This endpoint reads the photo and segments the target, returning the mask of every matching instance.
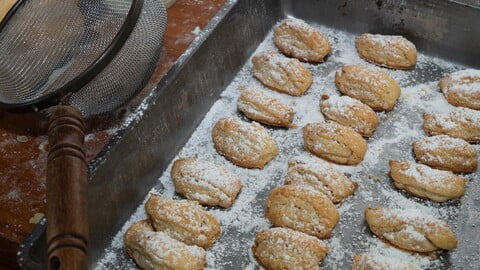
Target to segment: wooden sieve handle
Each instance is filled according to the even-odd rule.
[[[88,228],[87,221],[87,166],[84,148],[84,123],[82,114],[75,108],[68,106],[57,106],[51,116],[48,130],[50,150],[48,155],[47,172],[47,239],[48,269],[52,270],[63,269],[68,270],[86,269]]]
[[[1,22],[9,11],[15,4],[18,0],[0,0],[0,22]]]

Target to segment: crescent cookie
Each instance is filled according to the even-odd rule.
[[[409,69],[415,66],[417,59],[417,53],[415,45],[405,38],[401,36],[364,33],[356,38],[356,48],[361,58],[378,65],[394,69]]]
[[[450,171],[458,173],[466,173],[475,172],[477,168],[477,151],[474,147],[464,140],[455,138],[445,135],[439,135],[435,136],[429,137],[413,142],[413,150],[418,161],[433,168]]]
[[[282,103],[277,99],[269,95],[262,90],[257,89],[255,90],[244,90],[237,100],[237,109],[244,114],[250,119],[267,125],[283,127],[293,127],[292,122],[293,122],[294,112],[292,108]]]
[[[328,197],[322,193],[310,189],[306,187],[291,185],[285,185],[273,189],[267,198],[265,215],[275,227],[286,227],[321,238],[330,238],[333,229],[339,220],[339,215],[338,211]]]
[[[175,161],[171,170],[171,177],[175,187],[175,191],[189,199],[197,201],[204,205],[219,206],[227,208],[233,204],[243,184],[237,175],[224,167],[202,160],[191,158],[180,158]]]
[[[388,257],[375,253],[358,253],[354,256],[352,266],[352,270],[422,270],[421,268],[407,261],[395,258],[396,257]]]
[[[155,232],[150,224],[147,220],[142,220],[132,225],[125,234],[124,239],[125,248],[129,256],[133,258],[140,268],[148,270],[169,269],[173,269],[198,270],[203,269],[206,262],[206,252],[202,248],[195,246],[190,246],[172,238],[163,232]]]
[[[288,172],[287,172],[285,184],[304,186],[316,191],[320,192],[327,196],[333,203],[337,203],[341,202],[354,193],[358,186],[358,184],[346,177],[344,173],[335,169],[330,163],[314,157],[296,157],[288,161]]]
[[[392,110],[400,94],[400,87],[388,73],[377,69],[371,69],[367,67],[358,65],[346,65],[348,66],[343,66],[341,72],[336,72],[335,77],[335,83],[340,92],[346,95],[359,100],[363,103],[369,106],[374,110]]]
[[[307,150],[319,157],[339,164],[352,165],[359,164],[364,158],[367,148],[367,143],[359,133],[355,132],[352,128],[341,125],[331,121],[320,123],[311,123],[306,125],[303,129],[304,142]]]
[[[450,113],[440,114],[424,113],[423,117],[424,119],[423,128],[426,134],[430,136],[443,134],[462,139],[471,142],[480,142],[480,112],[466,108],[458,107],[449,112]]]
[[[189,245],[194,245],[206,248],[211,247],[218,238],[220,234],[220,225],[216,218],[210,214],[201,206],[196,201],[182,200],[176,200],[155,195],[151,195],[146,203],[145,208],[147,214],[155,230],[164,232],[171,237]]]
[[[379,207],[375,208],[367,208],[365,211],[365,218],[371,231],[380,238],[384,239],[393,245],[408,251],[419,252],[430,252],[440,250],[451,250],[456,248],[457,244],[457,240],[447,223],[430,216],[418,212],[418,210],[412,209],[407,210]]]
[[[235,164],[242,167],[253,168],[262,168],[271,160],[278,155],[278,148],[274,139],[269,134],[267,130],[259,124],[255,122],[249,123],[241,121],[238,117],[221,118],[212,129],[212,138],[218,152]]]
[[[297,59],[289,58],[272,51],[268,51],[266,52],[262,52],[256,55],[252,58],[253,68],[253,75],[266,86],[274,90],[294,96],[299,96],[304,94],[311,85],[313,81],[312,73]]]
[[[298,59],[303,61],[314,62],[323,62],[325,56],[331,53],[331,47],[328,38],[317,30],[302,20],[293,18],[289,18],[282,21],[279,25],[274,28],[274,42],[277,48],[284,54]]]
[[[260,231],[256,236],[254,245],[252,247],[252,252],[259,264],[264,268],[268,270],[287,269],[303,269],[320,270],[319,264],[323,259],[328,251],[328,247],[325,242],[309,235],[293,230],[286,228],[271,228]]]
[[[439,83],[439,86],[445,97],[449,103],[455,106],[460,106],[478,110],[480,109],[480,70],[472,69],[466,69],[448,74],[441,79]]]
[[[364,137],[370,137],[375,130],[379,122],[379,119],[375,112],[368,106],[356,99],[345,96],[333,96],[323,95],[320,104],[320,109],[325,118],[336,122],[345,126],[351,127],[353,129]]]
[[[403,189],[416,196],[422,198],[426,198],[438,202],[442,202],[453,199],[463,197],[467,181],[465,177],[458,176],[449,171],[444,171],[431,168],[425,165],[404,161],[390,161],[390,174],[396,187],[400,189]]]

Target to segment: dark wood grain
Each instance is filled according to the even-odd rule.
[[[16,269],[16,250],[19,244],[30,231],[38,220],[46,211],[46,171],[47,155],[49,148],[47,134],[48,118],[44,115],[36,113],[22,113],[0,110],[0,269]],[[195,38],[194,31],[196,27],[203,29],[223,4],[225,0],[178,0],[168,11],[168,22],[159,63],[155,72],[145,89],[132,101],[130,106],[135,106],[141,102],[145,96],[149,94],[152,88],[162,78]],[[87,135],[85,139],[87,161],[93,159],[103,148],[117,128],[122,124],[124,117],[124,110],[104,116],[86,120]]]
[[[87,246],[88,240],[87,217],[87,165],[84,148],[85,126],[81,112],[71,106],[57,106],[52,114],[48,130],[49,143],[50,147],[47,165],[47,239],[48,266],[50,270],[66,269],[86,269]]]

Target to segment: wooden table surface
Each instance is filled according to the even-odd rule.
[[[46,131],[47,117],[39,113],[23,113],[0,110],[0,269],[17,269],[16,252],[19,244],[45,213],[45,174],[48,145]],[[131,102],[130,107],[138,103],[149,93],[149,89],[159,81],[194,39],[198,30],[204,28],[224,3],[224,0],[178,0],[168,11],[168,23],[166,31],[160,60],[155,72],[146,88]],[[86,140],[87,154],[89,161],[96,156],[108,141],[116,128],[120,125],[125,114],[125,110],[121,110],[114,113],[92,119],[87,120],[87,133]]]

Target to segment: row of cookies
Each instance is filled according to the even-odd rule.
[[[203,269],[206,262],[206,253],[204,249],[210,248],[220,236],[220,224],[216,218],[205,210],[201,205],[210,206],[230,207],[234,202],[243,185],[238,176],[226,168],[197,158],[179,158],[174,163],[171,170],[171,176],[176,192],[189,200],[176,200],[152,194],[145,204],[145,210],[149,219],[138,221],[128,229],[124,237],[124,243],[126,251],[142,269]]]
[[[407,191],[415,196],[432,200],[438,202],[442,202],[463,196],[466,186],[467,178],[453,174],[456,173],[468,173],[475,172],[477,168],[477,150],[468,142],[478,142],[480,138],[480,112],[464,107],[455,107],[451,112],[443,114],[424,113],[424,119],[423,128],[426,135],[430,136],[412,143],[415,158],[422,164],[406,161],[390,161],[390,174],[396,187]],[[451,104],[469,106],[473,103],[458,102],[464,95],[459,90],[471,87],[474,93],[475,81],[475,70],[465,70],[448,74],[441,79],[439,84],[442,91]],[[452,96],[449,96],[449,89],[453,89]],[[453,95],[455,101],[451,102]],[[474,102],[473,96],[469,96],[472,100]]]
[[[252,247],[252,252],[258,263],[266,269],[292,269],[297,266],[303,269],[319,269],[319,263],[326,255],[328,251],[328,245],[320,239],[330,238],[340,216],[335,204],[341,202],[354,193],[358,185],[347,177],[344,173],[336,169],[329,163],[316,157],[302,156],[293,158],[288,161],[288,168],[284,185],[274,188],[267,197],[265,209],[265,215],[274,227],[259,232]]]
[[[396,188],[405,190],[416,197],[425,198],[437,202],[442,202],[463,196],[467,181],[465,177],[456,175],[453,173],[469,173],[477,170],[477,156],[476,149],[465,140],[475,141],[474,137],[479,135],[480,114],[472,110],[464,108],[455,108],[452,112],[445,114],[424,113],[424,130],[427,135],[433,136],[418,140],[412,144],[415,157],[420,163],[405,161],[389,161],[390,175]],[[378,207],[365,209],[365,219],[371,231],[381,239],[403,250],[422,253],[443,250],[451,250],[457,247],[457,240],[452,230],[447,223],[412,209],[405,210]],[[358,262],[366,259],[357,254],[354,258],[353,269],[365,269],[355,267]],[[404,269],[421,269],[412,264]],[[447,78],[451,75],[447,75],[441,82]]]

